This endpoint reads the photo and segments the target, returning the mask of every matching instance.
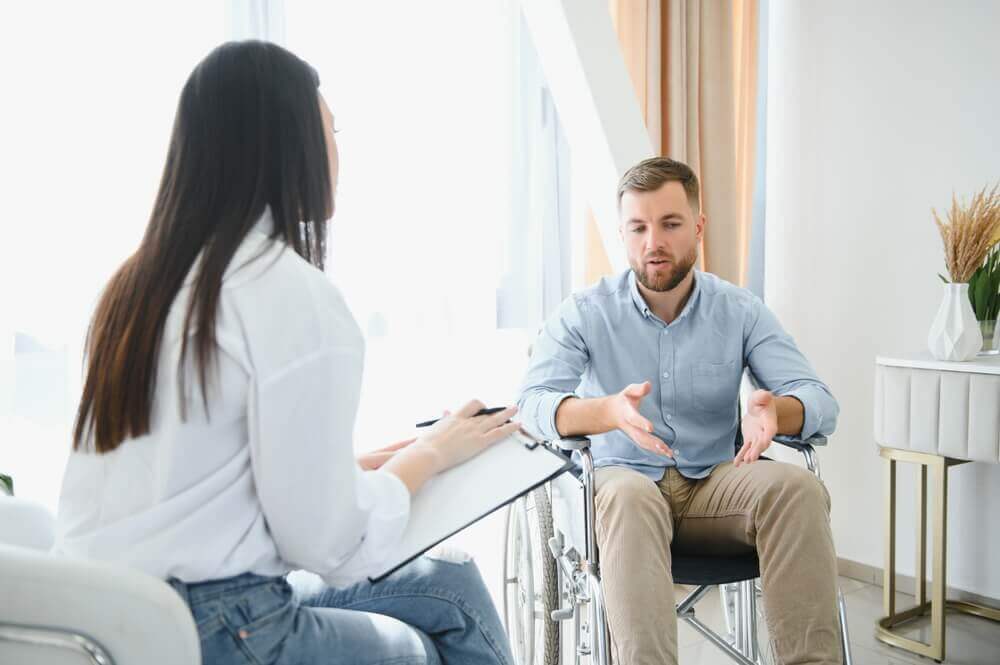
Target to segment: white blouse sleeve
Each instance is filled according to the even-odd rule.
[[[383,471],[362,471],[354,458],[352,435],[359,398],[363,351],[348,346],[317,351],[252,384],[248,412],[251,455],[257,493],[268,525],[281,557],[290,565],[317,573],[331,586],[342,586],[359,580],[372,573],[399,542],[409,517],[410,497],[408,489],[396,476]]]

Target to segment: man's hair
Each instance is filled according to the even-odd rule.
[[[665,157],[654,157],[642,161],[627,170],[621,179],[618,187],[617,198],[619,209],[624,193],[628,191],[644,192],[655,191],[668,182],[675,181],[681,183],[687,195],[692,210],[697,214],[699,210],[699,186],[697,177],[689,166],[681,162]]]

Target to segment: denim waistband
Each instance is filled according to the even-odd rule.
[[[279,581],[285,582],[285,578],[280,576],[271,577],[258,575],[253,573],[245,573],[234,577],[191,583],[186,583],[173,577],[166,580],[189,606],[193,604],[206,601],[223,596],[232,592]]]

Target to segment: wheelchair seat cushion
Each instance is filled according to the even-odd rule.
[[[753,579],[760,576],[758,558],[756,554],[729,557],[713,556],[700,556],[680,555],[674,552],[672,558],[672,572],[675,584],[693,585],[697,586],[725,584]]]

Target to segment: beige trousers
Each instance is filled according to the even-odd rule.
[[[730,462],[719,466],[706,478],[691,481],[670,467],[659,484],[638,472],[622,467],[606,467],[596,470],[597,538],[600,553],[602,584],[606,597],[614,663],[618,665],[675,665],[678,661],[677,624],[671,562],[671,544],[683,554],[737,554],[757,549],[760,563],[765,618],[777,659],[783,665],[842,665],[836,593],[836,558],[829,521],[830,498],[824,486],[812,473],[796,465],[761,460],[738,468]]]

